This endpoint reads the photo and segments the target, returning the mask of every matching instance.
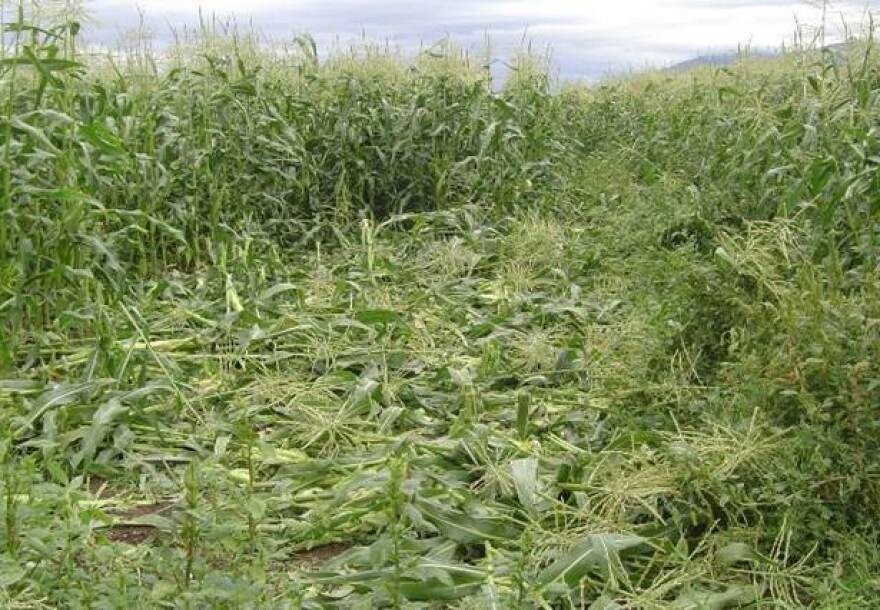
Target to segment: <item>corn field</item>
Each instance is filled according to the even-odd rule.
[[[481,59],[444,42],[409,58],[369,44],[325,57],[307,35],[269,49],[253,34],[204,27],[160,52],[136,45],[117,53],[98,52],[80,41],[80,24],[71,17],[39,18],[21,9],[5,13],[0,75],[0,604],[5,608],[578,609],[875,608],[880,591],[880,62],[871,34],[832,48],[794,47],[775,59],[743,59],[731,67],[645,73],[585,86],[557,85],[546,59],[524,53],[500,88]]]

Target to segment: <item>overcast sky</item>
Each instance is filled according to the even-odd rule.
[[[90,39],[110,45],[138,22],[138,6],[144,11],[159,42],[168,37],[169,26],[195,23],[200,6],[203,13],[226,17],[234,15],[239,23],[251,23],[269,38],[282,38],[309,31],[325,51],[335,43],[346,44],[365,35],[372,40],[389,41],[406,53],[449,36],[466,48],[481,49],[488,34],[495,56],[506,57],[525,37],[541,48],[549,47],[560,77],[568,79],[593,79],[611,73],[648,66],[664,66],[702,54],[735,49],[740,45],[772,49],[791,41],[797,20],[814,25],[820,22],[820,12],[796,0],[242,0],[85,0],[85,6],[96,22],[90,26]],[[880,1],[837,0],[828,18],[838,24],[843,13],[849,21],[859,22],[867,7],[880,7]]]

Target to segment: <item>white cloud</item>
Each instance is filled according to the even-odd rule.
[[[221,16],[235,15],[239,22],[249,22],[271,37],[287,36],[295,32],[309,31],[324,47],[335,40],[345,41],[362,36],[393,41],[406,50],[450,35],[464,46],[481,46],[488,31],[495,49],[503,55],[519,44],[525,32],[535,44],[550,46],[562,76],[592,78],[605,72],[650,64],[666,64],[706,52],[732,49],[743,43],[758,47],[776,47],[792,38],[796,16],[802,23],[817,23],[819,12],[796,0],[453,0],[275,0],[140,0],[140,5],[161,37],[168,24],[196,23],[199,12]],[[92,0],[85,5],[98,20],[92,35],[106,43],[137,23],[137,10],[129,0]],[[834,23],[839,23],[841,12],[849,21],[858,21],[866,6],[865,2],[838,0],[832,13]]]

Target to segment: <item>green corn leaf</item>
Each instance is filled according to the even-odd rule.
[[[510,522],[500,517],[479,517],[471,516],[460,511],[450,510],[433,503],[434,502],[423,501],[416,503],[423,516],[437,527],[441,534],[452,540],[462,543],[476,543],[488,540],[505,540],[515,534],[516,530]]]
[[[374,309],[372,310],[363,310],[359,311],[355,314],[355,318],[360,322],[364,324],[374,325],[381,324],[388,324],[396,322],[400,319],[399,315],[394,311],[383,309]]]
[[[541,572],[537,579],[538,584],[543,587],[560,580],[566,582],[569,586],[573,586],[590,571],[597,568],[605,570],[610,568],[609,561],[621,551],[643,545],[648,541],[640,536],[620,534],[593,534],[577,544]]]
[[[52,409],[71,404],[77,400],[81,395],[113,382],[113,380],[98,380],[94,381],[72,384],[58,384],[52,389],[44,393],[37,398],[31,408],[30,412],[16,429],[17,436],[32,426],[43,414]]]
[[[741,585],[732,587],[722,592],[715,592],[699,589],[685,592],[673,601],[670,607],[675,610],[722,610],[738,607],[755,602],[759,595],[753,586]]]
[[[75,467],[82,463],[90,460],[94,457],[99,445],[106,435],[113,421],[120,415],[127,412],[128,408],[114,398],[98,407],[93,416],[91,425],[83,438],[81,449],[72,459],[72,465]]]
[[[538,460],[535,458],[513,460],[510,465],[511,473],[518,498],[522,506],[530,513],[535,514],[537,510],[538,492],[539,494],[540,484],[538,478]]]

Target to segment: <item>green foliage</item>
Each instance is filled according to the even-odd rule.
[[[29,608],[591,608],[872,607],[878,595],[880,283],[877,241],[880,68],[870,39],[822,53],[800,48],[776,60],[682,74],[659,73],[555,92],[544,60],[523,54],[502,90],[495,91],[485,70],[448,44],[408,61],[371,46],[321,60],[309,38],[272,50],[241,34],[218,35],[209,27],[158,57],[139,49],[103,59],[78,52],[78,25],[70,20],[35,26],[21,10],[8,24],[0,69],[0,176],[0,606]]]

